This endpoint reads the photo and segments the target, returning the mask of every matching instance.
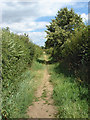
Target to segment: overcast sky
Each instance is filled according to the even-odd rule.
[[[60,10],[62,8],[67,7],[68,9],[73,8],[76,14],[77,12],[82,17],[84,22],[87,21],[88,21],[88,1],[90,0],[79,0],[79,3],[78,0],[31,0],[26,1],[20,0],[0,0],[0,27],[6,27],[8,26],[12,32],[20,34],[27,33],[32,41],[36,44],[40,45],[40,46],[44,45],[44,44],[46,40],[45,38],[46,34],[44,31],[46,30],[46,25],[49,25],[49,23],[56,15],[58,10]]]

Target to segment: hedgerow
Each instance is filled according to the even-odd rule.
[[[77,77],[83,81],[89,82],[88,73],[89,60],[90,52],[89,47],[88,32],[88,28],[90,28],[89,26],[85,25],[83,21],[82,20],[81,16],[75,13],[73,9],[69,10],[66,8],[64,8],[60,10],[56,16],[55,19],[51,20],[53,21],[49,23],[51,24],[47,26],[47,31],[46,29],[47,37],[46,35],[47,40],[45,44],[46,48],[49,49],[53,48],[52,53],[51,51],[51,56],[53,60],[59,62],[60,64],[62,60],[63,64],[67,64],[68,70],[73,71],[73,72],[76,76]]]
[[[15,95],[15,92],[16,94],[19,88],[19,83],[22,82],[20,79],[21,76],[24,71],[29,67],[31,67],[33,60],[34,59],[36,59],[36,55],[38,57],[42,52],[41,48],[38,46],[37,46],[30,41],[28,35],[24,34],[25,35],[18,35],[10,32],[8,28],[4,29],[2,29],[2,94],[3,92],[2,97],[2,115],[7,117],[10,116],[9,106],[13,104],[9,101],[10,97]]]

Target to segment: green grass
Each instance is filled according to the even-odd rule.
[[[44,88],[41,98],[45,98],[47,95],[47,93],[45,89]]]
[[[28,70],[24,72],[20,78],[23,81],[19,83],[19,88],[17,92],[17,94],[16,94],[10,98],[7,104],[10,104],[10,107],[6,109],[9,111],[10,115],[9,114],[10,118],[26,118],[28,117],[26,113],[27,113],[27,110],[28,108],[32,103],[34,99],[35,98],[34,93],[40,83],[41,78],[42,80],[43,74],[44,73],[40,73],[41,72],[43,72],[44,68],[44,66],[42,64],[35,61],[34,60],[32,67],[30,69],[26,69]],[[38,70],[39,72],[39,73],[38,75]]]
[[[88,118],[88,105],[87,101],[88,89],[84,84],[80,85],[80,83],[76,82],[77,80],[72,75],[71,77],[69,72],[69,77],[67,74],[66,76],[66,71],[64,68],[63,72],[59,72],[62,70],[56,68],[58,68],[57,66],[59,65],[55,64],[52,64],[54,65],[49,65],[49,70],[51,75],[51,79],[50,80],[53,84],[54,88],[53,93],[53,98],[58,109],[58,112],[57,117],[60,118]],[[65,75],[64,73],[65,70]]]

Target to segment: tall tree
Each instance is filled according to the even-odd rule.
[[[60,55],[60,49],[62,48],[60,48],[64,43],[69,38],[74,34],[75,34],[75,30],[76,30],[80,31],[78,30],[83,26],[84,28],[84,24],[81,17],[79,16],[81,15],[76,14],[73,9],[69,10],[67,9],[69,8],[64,8],[59,11],[58,12],[55,18],[56,19],[51,20],[53,21],[49,23],[51,24],[45,27],[47,27],[46,33],[47,33],[46,39],[47,37],[47,40],[45,44],[46,48],[48,48],[53,47],[54,49],[52,54],[55,58],[56,56],[59,57]]]

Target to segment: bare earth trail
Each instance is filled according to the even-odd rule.
[[[53,91],[53,87],[51,83],[49,81],[50,75],[49,75],[47,67],[49,66],[45,65],[45,68],[44,73],[41,74],[44,74],[42,81],[41,79],[41,83],[40,85],[37,89],[37,90],[35,94],[36,100],[34,100],[32,105],[30,106],[29,106],[27,114],[28,114],[29,118],[55,118],[55,114],[57,113],[56,107],[54,106],[54,102],[52,98]],[[45,54],[44,57],[45,61],[47,61],[47,57]]]

